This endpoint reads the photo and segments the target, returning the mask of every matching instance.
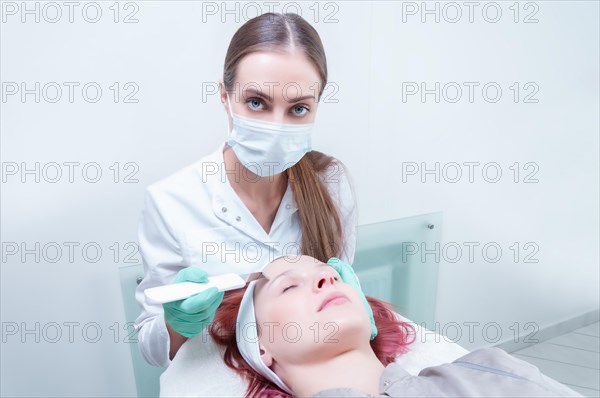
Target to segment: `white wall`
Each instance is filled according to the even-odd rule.
[[[598,2],[538,2],[526,10],[520,2],[519,22],[515,24],[511,3],[499,2],[502,14],[497,24],[484,21],[481,11],[488,4],[488,17],[494,18],[494,4],[481,2],[469,23],[467,7],[461,6],[462,20],[451,24],[455,9],[448,8],[439,23],[406,13],[422,3],[345,2],[321,3],[318,23],[309,2],[303,4],[303,15],[320,33],[327,51],[331,98],[320,105],[313,146],[342,159],[351,171],[357,193],[360,224],[442,210],[444,243],[464,248],[460,261],[449,263],[450,250],[441,258],[436,318],[442,330],[453,322],[460,326],[467,349],[489,344],[495,333],[482,335],[483,326],[494,321],[502,328],[502,340],[512,337],[511,324],[533,322],[541,328],[599,307],[598,216]],[[98,3],[103,12],[99,23],[87,23],[82,17],[83,2],[75,10],[73,23],[68,22],[68,8],[60,3],[63,18],[54,24],[30,15],[21,23],[21,2],[3,2],[1,36],[1,78],[5,95],[11,82],[28,84],[56,82],[63,87],[63,97],[56,103],[10,95],[1,104],[1,154],[4,167],[1,200],[3,256],[1,268],[2,365],[1,396],[129,396],[135,394],[118,279],[128,242],[134,241],[144,187],[213,151],[226,135],[226,115],[216,95],[202,96],[203,82],[214,83],[220,78],[226,49],[233,32],[255,11],[237,4],[240,13],[220,15],[221,3],[204,3],[217,7],[218,15],[204,14],[201,2],[136,2],[137,9],[120,4],[120,19],[134,10],[139,23],[114,23],[111,3]],[[456,103],[412,96],[402,101],[403,82],[426,82],[428,88],[453,82],[463,86],[463,98]],[[34,175],[9,174],[12,164],[22,165],[80,162],[71,184],[65,168],[59,182],[34,181]],[[436,184],[433,175],[402,174],[414,162],[432,169],[437,161],[448,173]],[[33,248],[37,242],[49,249],[37,263],[33,255],[7,255],[13,242]],[[451,163],[480,162],[470,184],[465,165],[461,180],[451,184]],[[104,92],[97,104],[84,102],[80,88],[87,82],[97,82]],[[83,181],[81,167],[96,161],[104,174],[96,184]],[[503,89],[499,102],[489,103],[481,96],[481,87],[493,81]],[[486,182],[481,173],[483,164],[498,163],[503,175],[498,183]],[[482,256],[481,246],[492,241],[503,250],[498,262],[492,264]],[[103,249],[97,263],[83,256],[81,249],[87,242]],[[122,103],[127,81],[137,84],[136,103]],[[537,103],[523,103],[528,81],[538,86]],[[537,183],[524,183],[527,162],[535,163]],[[533,251],[525,243],[535,244],[537,263],[525,263],[522,256]],[[80,82],[72,104],[64,82]],[[472,104],[469,100],[465,82],[479,82]],[[63,248],[61,259],[52,264],[52,241]],[[521,98],[515,103],[509,86],[519,81]],[[112,83],[120,82],[122,98],[114,104]],[[470,342],[465,322],[480,322]],[[479,244],[470,263],[465,242]],[[522,165],[518,183],[512,182],[514,162]],[[134,170],[138,183],[122,183],[126,173]],[[122,171],[116,184],[111,166],[117,161]],[[511,246],[518,241],[521,258],[515,263]],[[77,242],[72,263],[65,242]],[[522,23],[523,17],[533,12],[539,23]],[[337,22],[323,23],[323,17],[332,13]],[[46,19],[54,18],[56,9],[46,8]],[[47,179],[54,178],[54,170],[47,166]],[[74,321],[74,335],[70,338],[68,324]],[[138,168],[122,169],[130,161]],[[103,333],[94,344],[96,329]]]

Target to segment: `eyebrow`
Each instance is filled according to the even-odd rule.
[[[280,274],[271,280],[267,277],[268,282],[267,284],[268,286],[266,287],[270,288],[275,281],[279,278],[284,276],[292,272],[297,271],[296,269],[290,269]]]
[[[269,102],[273,102],[273,98],[267,94],[253,88],[247,88],[245,91],[246,94],[250,93],[256,96],[261,97],[268,100]],[[289,103],[294,103],[302,100],[311,98],[316,102],[315,96],[311,95],[304,95],[306,96],[302,96],[294,98],[287,99],[285,100]]]

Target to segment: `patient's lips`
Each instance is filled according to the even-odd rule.
[[[325,298],[322,302],[317,311],[318,312],[325,308],[326,306],[333,305],[337,305],[345,303],[350,301],[349,299],[344,293],[340,292],[333,292],[328,295]]]

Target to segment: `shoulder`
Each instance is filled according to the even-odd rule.
[[[349,173],[346,166],[338,159],[334,158],[333,159],[330,164],[324,169],[319,172],[319,175],[325,184],[330,185],[349,184]]]
[[[311,398],[338,397],[373,397],[359,390],[352,388],[333,388],[331,389],[323,390],[316,393],[310,396]]]
[[[497,347],[483,347],[475,350],[456,360],[462,362],[468,362],[486,367],[499,369],[507,372],[514,371],[517,369],[531,369],[532,365],[516,357],[511,355],[504,350]]]
[[[313,150],[307,154],[311,161],[314,172],[316,173],[328,192],[334,204],[337,208],[343,220],[348,220],[354,223],[352,220],[356,218],[356,196],[349,170],[341,160],[318,151]]]
[[[341,160],[318,151],[311,151],[309,155],[313,164],[315,171],[320,179],[327,187],[331,193],[337,194],[337,196],[350,194],[353,189],[350,174],[347,167]]]

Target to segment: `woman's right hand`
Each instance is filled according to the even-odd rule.
[[[376,337],[378,333],[372,309],[360,285],[360,282],[351,265],[337,258],[333,257],[327,261],[327,264],[334,268],[338,273],[344,282],[354,287],[359,293],[371,321],[371,335],[370,340],[372,340]]]
[[[176,332],[185,337],[189,338],[198,334],[213,321],[217,309],[221,303],[225,292],[220,292],[214,287],[185,299],[163,304],[165,322]],[[208,281],[208,274],[201,269],[193,266],[190,266],[179,271],[173,283],[190,282],[203,283]]]

